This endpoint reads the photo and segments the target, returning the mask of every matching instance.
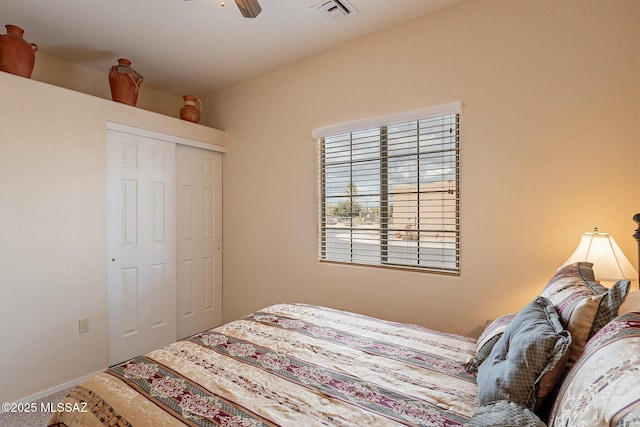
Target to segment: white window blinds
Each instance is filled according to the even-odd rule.
[[[454,103],[431,108],[318,129],[312,133],[318,138],[319,238],[320,260],[328,261],[425,270],[457,274],[459,270],[459,185],[460,103]]]

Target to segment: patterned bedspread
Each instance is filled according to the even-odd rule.
[[[65,399],[65,403],[87,402],[85,412],[59,412],[51,419],[50,425],[168,426],[181,425],[220,426],[382,426],[390,425],[461,426],[471,417],[477,406],[477,391],[474,374],[467,372],[463,365],[474,355],[476,340],[410,325],[390,322],[322,307],[299,304],[281,304],[266,308],[243,319],[229,323],[127,361],[85,381],[73,389]]]

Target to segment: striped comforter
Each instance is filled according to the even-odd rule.
[[[268,307],[249,316],[177,342],[115,366],[75,387],[65,399],[65,403],[87,402],[84,412],[59,412],[52,417],[50,425],[168,426],[179,425],[222,426],[383,426],[391,425],[462,426],[472,415],[478,404],[475,377],[463,367],[474,355],[476,344],[474,339],[317,306],[298,304],[281,304]]]

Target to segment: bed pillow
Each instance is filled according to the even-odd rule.
[[[549,427],[589,425],[595,427],[606,426],[640,426],[640,377],[638,370],[640,363],[640,312],[629,312],[616,318],[598,332],[586,345],[584,353],[563,381],[552,409],[549,420]]]
[[[509,400],[528,409],[533,410],[543,402],[546,395],[539,394],[540,389],[547,394],[563,373],[564,365],[572,337],[563,327],[552,302],[545,297],[538,297],[521,309],[509,324],[488,357],[479,367],[477,377],[479,406],[499,400]]]
[[[546,427],[546,424],[540,420],[540,418],[528,409],[509,401],[503,400],[489,403],[478,408],[469,422],[464,424],[465,427],[485,427],[489,426],[496,427]]]
[[[627,296],[623,304],[619,307],[618,314],[620,315],[625,314],[629,312],[636,311],[640,311],[640,290],[635,290],[637,291],[632,291],[628,292]]]
[[[540,295],[551,300],[559,313],[562,323],[571,334],[573,340],[569,355],[568,366],[572,366],[582,353],[586,341],[611,320],[617,316],[618,309],[624,300],[628,292],[630,282],[626,280],[618,281],[609,289],[595,282],[592,263],[580,262],[562,267],[547,284]]]
[[[479,365],[488,357],[494,346],[504,332],[507,326],[515,316],[515,313],[511,313],[503,315],[488,323],[478,339],[475,354],[472,360],[466,366],[468,371],[476,373]]]

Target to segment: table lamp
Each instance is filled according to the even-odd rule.
[[[588,262],[593,263],[593,270],[596,280],[600,281],[613,282],[621,279],[638,280],[638,274],[635,269],[624,254],[610,233],[600,232],[596,227],[593,232],[586,232],[582,234],[581,239],[578,246],[574,252],[560,268],[576,262]]]

